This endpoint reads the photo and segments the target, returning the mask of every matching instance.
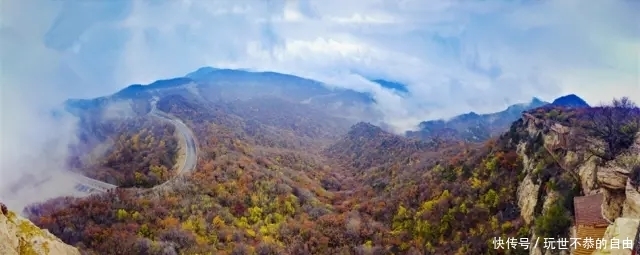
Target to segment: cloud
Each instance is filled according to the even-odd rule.
[[[424,118],[449,115],[466,110],[490,111],[499,109],[510,103],[527,100],[534,96],[550,99],[565,93],[578,93],[593,103],[639,91],[638,66],[640,48],[639,21],[635,14],[640,5],[633,1],[610,1],[586,4],[582,1],[535,1],[518,3],[497,1],[472,2],[458,1],[320,1],[184,1],[103,1],[48,3],[50,12],[35,20],[11,15],[7,20],[18,19],[8,29],[30,35],[30,41],[48,53],[55,61],[40,69],[68,70],[69,74],[59,79],[73,88],[85,84],[78,94],[100,95],[132,83],[152,82],[157,79],[181,75],[205,65],[273,70],[316,77],[332,76],[354,72],[406,83],[414,96],[406,98],[406,105],[441,105],[440,109],[417,108],[406,110],[408,117]],[[6,13],[38,6],[27,2],[10,4]],[[40,27],[37,36],[23,28]],[[354,85],[343,82],[335,85],[349,87]],[[481,104],[466,103],[478,100],[482,96]],[[28,44],[22,47],[31,49],[37,46]],[[400,106],[382,105],[385,109]]]
[[[591,104],[626,95],[640,102],[640,21],[637,16],[640,6],[639,1],[619,0],[588,2],[576,0],[556,1],[420,1],[416,0],[292,1],[197,1],[193,0],[99,1],[25,1],[1,1],[0,36],[2,119],[2,174],[5,179],[8,163],[18,157],[10,152],[16,148],[25,152],[42,147],[40,142],[29,142],[25,137],[47,134],[56,121],[38,117],[39,112],[69,97],[91,97],[109,94],[129,84],[148,83],[158,79],[184,75],[202,66],[228,67],[278,71],[310,77],[341,86],[374,93],[388,122],[400,129],[410,128],[422,120],[451,115],[472,110],[482,112],[499,110],[509,104],[526,101],[535,96],[549,100],[567,93],[580,94]],[[411,96],[401,97],[354,74],[400,82],[407,85]]]

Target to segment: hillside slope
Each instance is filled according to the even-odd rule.
[[[47,231],[40,229],[28,220],[21,217],[10,211],[0,202],[0,251],[5,255],[70,255],[81,254],[77,249],[64,243],[59,239]]]
[[[592,112],[566,108],[540,108],[525,114],[504,134],[483,144],[428,142],[397,136],[368,123],[357,123],[328,147],[326,141],[336,138],[327,129],[325,118],[307,118],[296,121],[294,126],[270,117],[265,119],[254,117],[241,109],[269,110],[268,106],[218,105],[213,112],[199,109],[205,106],[175,96],[160,101],[158,106],[184,120],[194,131],[199,141],[200,153],[197,171],[191,175],[171,181],[165,189],[154,191],[127,189],[83,199],[57,199],[31,208],[31,219],[40,226],[49,230],[66,242],[75,244],[89,254],[194,254],[212,252],[220,254],[505,254],[506,250],[493,250],[491,241],[495,237],[533,238],[540,236],[570,236],[573,223],[573,197],[607,191],[604,183],[617,179],[610,177],[588,178],[607,171],[609,165],[637,154],[629,154],[637,145],[617,149],[613,160],[600,163],[595,157],[586,157],[587,147],[571,147],[560,134],[579,134]],[[638,202],[630,194],[612,199],[626,206],[603,206],[611,217],[634,217]],[[284,111],[282,117],[296,119],[296,113]],[[509,254],[529,254],[529,250],[519,249]],[[632,124],[621,121],[618,127]]]
[[[508,170],[519,162],[509,147],[488,146],[480,149],[458,144],[438,144],[412,140],[388,133],[373,125],[362,123],[356,125],[337,143],[320,153],[312,153],[324,146],[321,137],[304,130],[322,127],[327,118],[313,119],[308,123],[298,121],[299,127],[278,126],[258,118],[245,119],[224,108],[213,111],[200,111],[198,106],[176,97],[157,104],[182,119],[194,130],[200,142],[200,154],[197,171],[184,179],[170,182],[168,189],[150,193],[143,190],[123,190],[86,199],[59,199],[31,208],[32,219],[67,242],[76,244],[90,254],[134,254],[146,251],[154,255],[169,250],[191,254],[206,252],[249,254],[253,251],[263,254],[345,254],[372,252],[387,254],[401,252],[488,252],[486,241],[491,236],[504,231],[513,235],[524,231],[515,206],[515,188],[517,172]],[[512,187],[501,187],[505,178],[514,178]],[[463,246],[454,240],[474,240]],[[497,162],[495,166],[486,166],[485,161]],[[474,185],[455,185],[460,182],[469,182]],[[420,215],[432,215],[428,218],[413,218]],[[67,232],[65,226],[72,226],[72,232]],[[490,197],[478,195],[489,191]],[[304,140],[305,134],[314,139]],[[477,229],[468,234],[467,229]]]
[[[612,107],[579,108],[552,106],[540,107],[519,115],[505,132],[482,143],[467,143],[461,140],[415,139],[389,133],[377,126],[344,118],[332,108],[283,97],[286,93],[263,94],[226,100],[215,90],[193,92],[189,87],[176,88],[171,81],[161,90],[145,90],[158,98],[157,107],[183,121],[194,132],[199,152],[196,172],[169,181],[162,189],[125,188],[85,198],[59,198],[30,207],[28,211],[33,222],[88,254],[488,254],[541,254],[541,249],[495,250],[491,241],[495,238],[571,237],[574,223],[573,197],[601,192],[608,200],[601,206],[607,218],[636,217],[640,203],[635,184],[640,173],[636,168],[639,144],[636,140],[640,113],[634,105],[618,102]],[[169,144],[170,130],[154,131],[148,126],[151,136],[125,139],[113,158],[129,152],[130,160],[168,154],[160,144]],[[81,108],[75,113],[81,116],[110,104]],[[233,73],[235,81],[259,86],[246,81],[244,74]],[[146,119],[142,110],[124,123],[135,123],[136,118]],[[192,75],[205,82],[210,69]],[[210,86],[223,86],[220,80],[212,79]],[[273,74],[260,74],[263,79],[274,78]],[[123,174],[124,181],[131,181],[131,174]],[[131,150],[137,147],[151,150]]]

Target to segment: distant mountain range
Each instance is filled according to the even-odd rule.
[[[511,105],[503,111],[485,114],[479,114],[472,112],[456,116],[448,120],[443,119],[437,120],[424,121],[419,124],[419,130],[406,132],[407,137],[422,139],[426,139],[437,138],[449,140],[462,140],[472,142],[480,142],[488,139],[505,131],[511,123],[521,117],[522,112],[544,106],[549,105],[574,108],[583,107],[590,107],[585,101],[576,95],[570,94],[556,99],[551,103],[546,102],[534,97],[529,103]]]
[[[326,110],[346,118],[358,116],[377,123],[381,120],[381,115],[372,106],[375,101],[371,94],[347,89],[330,87],[320,82],[292,75],[273,72],[258,72],[235,69],[221,69],[209,67],[203,67],[182,77],[155,81],[148,85],[133,84],[109,96],[92,99],[71,99],[65,102],[67,110],[78,113],[83,110],[96,109],[115,101],[130,101],[141,109],[148,108],[148,103],[152,97],[161,98],[172,95],[179,95],[189,100],[196,101],[207,104],[225,102],[252,100],[262,98],[275,98]]]
[[[164,93],[170,93],[168,89],[175,89],[184,88],[190,85],[194,85],[200,89],[205,88],[213,88],[217,90],[215,96],[219,99],[233,100],[267,95],[274,96],[284,96],[291,100],[305,100],[315,96],[331,94],[345,96],[349,101],[370,103],[373,99],[369,94],[346,89],[330,89],[319,82],[291,75],[272,72],[256,72],[232,69],[220,69],[209,67],[203,67],[182,77],[155,81],[148,85],[134,84],[129,86],[110,96],[89,100],[92,101],[106,99],[136,99],[147,98]],[[70,103],[87,100],[81,99],[67,101]]]
[[[358,121],[367,121],[384,126],[381,113],[372,107],[375,100],[371,94],[345,89],[328,87],[321,82],[292,75],[273,72],[257,72],[238,69],[221,69],[210,67],[203,67],[182,77],[155,81],[149,85],[133,84],[112,95],[93,99],[73,99],[66,102],[67,110],[78,113],[93,109],[98,111],[106,105],[115,101],[130,101],[136,112],[143,114],[150,109],[149,102],[152,97],[162,98],[172,95],[178,95],[188,100],[201,102],[207,105],[232,102],[236,100],[253,100],[263,98],[276,98],[322,110],[334,116],[349,119],[354,123]],[[515,104],[500,112],[485,114],[471,112],[457,116],[449,120],[430,120],[419,123],[419,130],[406,132],[406,136],[411,138],[428,139],[436,137],[476,142],[483,141],[506,130],[511,123],[520,117],[522,112],[528,110],[546,105],[554,105],[568,107],[588,107],[587,103],[578,96],[572,94],[558,98],[550,104],[534,97],[529,103]],[[406,85],[397,82],[380,79],[369,79],[374,82],[400,95],[408,95],[409,91]]]

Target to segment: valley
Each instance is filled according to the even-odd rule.
[[[319,1],[297,0],[242,1],[145,0],[139,1],[4,1],[0,7],[0,255],[640,255],[640,61],[640,1]]]
[[[512,107],[501,113],[462,115],[441,123],[442,131],[455,126],[455,132],[491,122],[496,125],[482,131],[485,135],[470,139],[457,135],[447,137],[430,135],[437,125],[417,136],[395,134],[385,130],[366,94],[329,89],[309,80],[273,73],[257,73],[204,68],[184,77],[156,82],[149,85],[133,85],[111,96],[93,99],[68,101],[68,110],[82,120],[79,132],[82,142],[72,148],[69,166],[80,176],[82,186],[111,185],[108,192],[95,192],[88,196],[68,196],[32,204],[24,213],[35,224],[86,254],[543,254],[544,248],[506,250],[494,249],[491,239],[500,238],[572,237],[577,230],[573,199],[598,194],[603,195],[602,212],[611,222],[640,221],[639,194],[634,186],[640,173],[640,138],[640,110],[626,98],[611,105],[593,107],[579,103],[571,97],[552,103],[537,101]],[[344,118],[346,112],[370,113],[358,118]],[[240,93],[250,89],[251,96]]]

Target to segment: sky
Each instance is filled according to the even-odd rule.
[[[73,128],[73,119],[65,118],[53,119],[42,112],[68,98],[96,97],[110,94],[130,84],[149,83],[159,79],[181,76],[203,66],[278,71],[320,80],[329,84],[373,93],[388,123],[402,129],[410,129],[423,120],[449,116],[470,111],[489,112],[501,110],[514,103],[527,102],[534,96],[547,100],[573,92],[592,104],[608,101],[615,97],[627,96],[640,103],[640,1],[622,0],[584,1],[580,0],[534,1],[377,0],[225,1],[221,0],[59,1],[17,1],[0,1],[0,76],[2,169],[13,168],[25,158],[37,156],[59,158],[60,150],[48,149],[41,155],[33,151],[74,139],[63,133]],[[381,88],[362,77],[388,80],[405,84],[410,93],[403,96]],[[49,163],[55,169],[60,163]]]

